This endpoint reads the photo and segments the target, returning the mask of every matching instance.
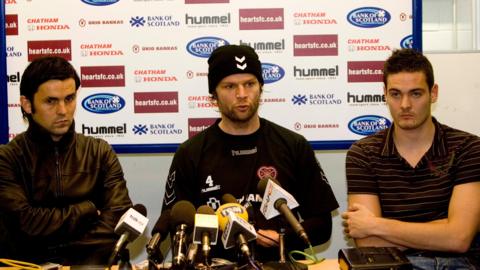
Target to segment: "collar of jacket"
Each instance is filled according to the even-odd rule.
[[[66,134],[57,142],[53,141],[49,132],[41,126],[36,123],[33,119],[30,119],[28,128],[26,132],[26,136],[33,142],[40,145],[48,148],[53,147],[58,147],[60,150],[68,148],[73,142],[75,138],[75,122],[73,122]]]

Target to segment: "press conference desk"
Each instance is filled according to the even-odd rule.
[[[337,259],[327,259],[320,263],[313,265],[309,266],[307,270],[339,270],[339,265]],[[12,270],[17,269],[19,268],[11,267],[0,267],[0,270]],[[62,270],[70,270],[70,267],[66,266],[62,266]],[[119,266],[112,266],[112,270],[117,270]],[[132,268],[136,269],[136,266]]]
[[[309,266],[308,269],[309,270],[337,270],[341,269],[339,267],[338,260],[336,259],[326,259],[320,263],[313,265]]]

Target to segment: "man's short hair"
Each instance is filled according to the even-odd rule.
[[[384,64],[383,73],[383,81],[386,88],[387,84],[387,80],[388,76],[402,72],[424,72],[429,89],[430,91],[434,85],[434,77],[433,68],[429,60],[420,52],[414,49],[405,48],[407,49],[398,49],[393,51],[392,55],[388,58]]]
[[[23,73],[20,84],[20,95],[25,96],[32,104],[32,110],[34,110],[33,101],[34,94],[38,91],[39,86],[45,82],[51,80],[65,80],[71,78],[75,79],[75,87],[77,91],[81,83],[79,77],[73,66],[68,61],[61,57],[55,56],[47,56],[45,57],[41,57],[34,60],[29,64]],[[22,109],[22,113],[25,119],[27,115],[26,112]]]

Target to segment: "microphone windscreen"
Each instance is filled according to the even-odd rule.
[[[132,208],[141,214],[146,217],[147,215],[147,211],[146,207],[142,204],[135,204]]]
[[[209,206],[207,205],[203,205],[201,206],[197,209],[197,213],[200,214],[204,214],[215,215],[215,211]]]
[[[152,236],[156,233],[160,233],[160,234],[162,237],[168,233],[171,217],[171,209],[166,209],[168,210],[163,211],[160,216],[153,228],[151,234],[153,235]]]
[[[248,222],[248,214],[245,208],[241,205],[237,203],[227,203],[223,204],[217,209],[216,214],[218,218],[219,224],[219,229],[224,230],[228,222],[228,212],[232,212],[237,216]]]
[[[176,203],[172,208],[171,213],[171,224],[174,228],[178,226],[179,225],[184,224],[188,226],[188,228],[192,228],[194,224],[194,219],[196,211],[195,208],[191,202],[185,200],[181,200]]]
[[[223,195],[221,199],[222,203],[222,204],[233,203],[237,203],[237,202],[236,198],[232,195],[228,193],[227,193]]]

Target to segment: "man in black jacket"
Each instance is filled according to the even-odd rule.
[[[5,233],[0,234],[0,257],[16,259],[32,262],[41,263],[48,261],[64,264],[105,264],[116,240],[114,228],[121,215],[132,206],[121,166],[112,148],[103,140],[85,136],[75,132],[73,116],[76,108],[77,91],[80,85],[80,80],[73,66],[61,57],[44,57],[34,60],[24,71],[20,85],[20,102],[23,115],[29,124],[27,131],[18,135],[8,144],[0,146],[0,228],[3,227]]]

